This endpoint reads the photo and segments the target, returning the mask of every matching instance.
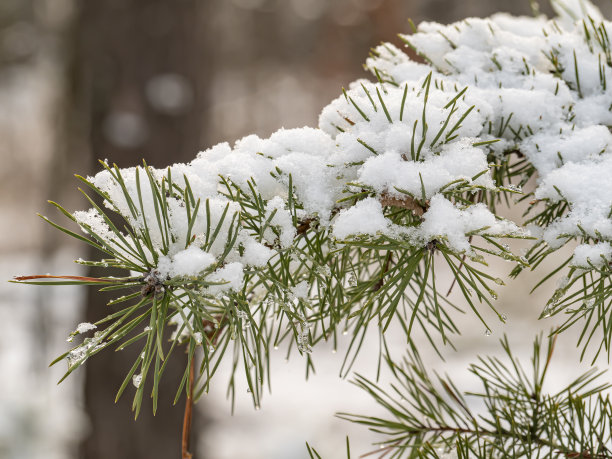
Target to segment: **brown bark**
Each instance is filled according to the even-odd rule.
[[[77,37],[75,85],[81,108],[80,115],[87,119],[88,133],[93,159],[106,159],[123,167],[138,165],[144,159],[153,166],[162,167],[172,163],[189,161],[205,144],[205,123],[204,114],[210,71],[207,67],[207,50],[202,35],[206,29],[205,2],[198,0],[107,0],[80,2]],[[186,364],[181,352],[175,352],[165,371],[159,390],[160,396],[157,415],[153,416],[148,386],[139,418],[135,422],[131,410],[133,388],[128,388],[118,403],[114,403],[116,392],[141,349],[137,343],[118,353],[106,352],[91,359],[85,367],[85,406],[90,422],[89,434],[82,446],[82,456],[88,459],[108,458],[147,459],[180,457],[183,397],[176,407],[171,405]],[[85,320],[93,322],[113,311],[106,304],[110,297],[89,289]],[[93,162],[92,172],[101,169]],[[181,104],[176,105],[177,89]],[[90,275],[102,274],[93,270]]]
[[[185,402],[185,406],[182,433],[182,459],[192,459],[193,455],[191,452],[191,436],[192,430],[193,408],[194,381],[195,365],[195,358],[193,358],[190,363],[188,385],[188,391],[189,395]]]

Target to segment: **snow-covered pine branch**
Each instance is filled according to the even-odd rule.
[[[53,225],[107,253],[108,259],[81,263],[122,268],[130,272],[123,278],[83,279],[87,283],[129,292],[114,301],[128,306],[97,323],[98,331],[66,354],[70,372],[104,347],[144,342],[143,349],[120,392],[132,381],[137,388],[134,408],[139,411],[147,376],[154,377],[154,394],[167,357],[179,343],[188,342],[191,360],[200,346],[203,361],[197,383],[199,393],[205,391],[222,358],[234,359],[234,370],[241,358],[255,405],[259,405],[270,349],[283,343],[305,355],[310,369],[312,345],[323,340],[335,342],[339,333],[353,334],[342,372],[348,372],[361,347],[368,324],[375,323],[383,334],[391,322],[397,322],[409,337],[415,325],[431,339],[445,342],[458,330],[449,311],[455,307],[436,283],[438,265],[448,265],[466,302],[482,323],[481,304],[493,308],[494,285],[504,283],[488,273],[484,257],[497,256],[517,263],[514,276],[573,240],[578,243],[572,256],[550,275],[566,274],[542,316],[570,311],[566,325],[584,326],[585,351],[599,327],[605,336],[592,347],[610,352],[612,228],[612,62],[607,21],[586,1],[553,1],[559,18],[517,18],[501,13],[486,19],[471,18],[448,26],[427,22],[402,39],[422,56],[426,63],[417,62],[388,42],[374,49],[366,64],[377,81],[358,80],[322,110],[318,128],[281,129],[265,140],[251,134],[231,146],[225,142],[198,154],[192,162],[157,170],[146,166],[122,169],[103,163],[104,171],[83,180],[105,204],[71,214],[58,206],[88,237]],[[518,197],[531,203],[526,221],[512,222],[497,216],[495,208]],[[503,238],[530,238],[535,242],[524,256],[511,253]],[[168,323],[176,326],[170,345],[162,339]],[[42,276],[22,281],[50,283]],[[52,283],[79,282],[65,277]]]

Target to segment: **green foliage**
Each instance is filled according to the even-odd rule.
[[[548,338],[544,344],[541,336],[534,341],[531,369],[527,370],[513,354],[506,338],[500,341],[506,358],[482,357],[470,367],[470,372],[478,379],[480,391],[463,393],[454,385],[451,376],[431,375],[413,344],[401,363],[389,355],[385,357],[395,379],[388,392],[362,375],[357,375],[353,383],[371,395],[386,412],[386,416],[371,416],[340,413],[340,417],[367,426],[384,437],[380,444],[382,456],[393,458],[408,457],[440,458],[453,451],[458,458],[521,457],[537,458],[554,457],[578,457],[603,458],[612,456],[612,403],[606,391],[612,386],[594,369],[578,376],[563,388],[548,394],[545,389],[556,338]]]

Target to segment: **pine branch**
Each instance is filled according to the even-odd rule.
[[[539,266],[566,244],[578,243],[571,256],[544,275],[537,287],[553,277],[563,276],[541,317],[565,313],[566,320],[554,336],[572,327],[582,327],[578,344],[598,355],[612,349],[612,252],[610,171],[612,167],[612,138],[608,126],[612,54],[606,25],[594,7],[556,4],[559,20],[471,19],[452,24],[420,27],[401,39],[426,59],[418,64],[390,43],[375,48],[366,63],[376,80],[353,85],[322,111],[318,128],[281,130],[264,140],[252,135],[232,147],[222,143],[202,153],[192,162],[158,170],[145,165],[124,170],[106,163],[95,177],[78,177],[91,209],[72,213],[52,203],[70,222],[68,228],[42,217],[55,228],[101,252],[100,260],[77,260],[81,264],[125,271],[124,278],[39,275],[15,277],[16,282],[39,285],[92,285],[119,295],[109,303],[118,309],[94,324],[80,324],[68,340],[83,340],[53,362],[67,361],[66,377],[103,349],[140,345],[142,349],[119,390],[117,398],[133,383],[135,416],[142,407],[147,378],[152,378],[153,412],[157,406],[159,382],[174,349],[183,345],[189,358],[174,401],[187,394],[182,456],[188,457],[191,404],[209,388],[216,372],[227,359],[231,369],[228,393],[233,407],[238,386],[245,383],[257,409],[270,374],[270,348],[285,346],[288,357],[294,348],[304,360],[307,374],[315,368],[311,355],[314,345],[351,333],[340,374],[346,376],[364,347],[368,327],[376,326],[381,344],[378,358],[385,359],[396,380],[391,396],[361,375],[355,381],[389,411],[389,419],[342,415],[387,433],[382,455],[438,457],[435,447],[456,451],[459,457],[539,454],[572,457],[609,457],[611,405],[596,371],[587,372],[554,395],[541,390],[552,357],[553,341],[542,351],[541,338],[535,341],[531,376],[517,363],[506,341],[501,342],[510,363],[483,357],[470,369],[483,385],[479,393],[463,394],[448,377],[430,376],[413,345],[402,366],[389,355],[384,335],[393,324],[409,341],[417,329],[439,354],[459,330],[453,314],[468,308],[488,332],[485,310],[506,322],[494,305],[504,281],[489,272],[487,257],[497,257],[516,264],[513,275]],[[463,298],[456,305],[439,292],[440,269],[446,269]],[[501,218],[496,209],[516,203],[530,204],[521,224]],[[535,240],[523,257],[503,242],[507,237]],[[485,405],[484,415],[473,413],[468,402],[475,398]],[[394,398],[403,394],[410,400],[407,406]],[[321,457],[308,445],[310,457]]]
[[[497,358],[480,358],[479,363],[471,366],[471,371],[480,381],[482,388],[480,392],[460,394],[448,377],[430,376],[413,344],[403,365],[398,365],[389,354],[385,359],[397,381],[391,385],[392,392],[388,393],[372,382],[358,375],[354,383],[367,392],[388,412],[388,418],[339,413],[340,418],[365,425],[389,438],[381,442],[385,449],[396,451],[394,457],[412,457],[416,454],[423,454],[435,446],[451,451],[459,441],[472,448],[476,445],[484,451],[476,457],[487,457],[491,454],[506,454],[513,450],[515,455],[548,454],[566,457],[610,457],[612,445],[611,425],[612,405],[606,392],[612,385],[599,381],[604,373],[591,371],[579,376],[564,389],[554,394],[544,394],[542,390],[554,350],[555,338],[549,339],[547,346],[542,346],[540,337],[534,341],[531,376],[527,374],[514,356],[505,337],[501,342],[507,357],[508,365]],[[478,415],[471,412],[469,400],[475,398],[484,403],[485,412]]]

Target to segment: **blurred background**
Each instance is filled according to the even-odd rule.
[[[448,23],[469,16],[486,16],[498,11],[530,15],[529,1],[473,0],[202,0],[0,0],[0,279],[24,274],[87,274],[71,260],[87,256],[87,247],[75,244],[37,218],[36,211],[61,220],[46,202],[49,198],[72,210],[88,207],[78,194],[74,174],[95,174],[97,159],[107,159],[124,167],[139,164],[143,158],[155,167],[191,160],[198,152],[222,140],[231,142],[253,132],[264,138],[281,127],[316,126],[319,111],[355,78],[370,78],[361,68],[370,48],[385,40],[399,45],[396,33],[408,31],[407,18]],[[136,423],[130,411],[131,399],[129,392],[115,405],[115,393],[134,358],[129,352],[100,354],[59,386],[55,384],[66,369],[46,366],[69,347],[65,337],[80,321],[95,321],[107,314],[104,298],[89,291],[67,287],[41,288],[1,283],[0,296],[0,458],[14,459],[105,458],[179,458],[183,402],[171,406],[184,361],[167,370],[159,414],[153,418],[147,406]],[[194,457],[205,459],[278,459],[307,457],[306,440],[326,458],[342,458],[345,436],[350,435],[355,453],[369,452],[376,437],[333,416],[338,411],[373,413],[377,408],[347,381],[337,378],[343,355],[318,346],[314,351],[318,375],[305,382],[303,361],[296,357],[286,364],[282,350],[273,360],[273,390],[256,412],[245,390],[232,417],[225,396],[226,375],[220,374],[212,391],[198,403],[193,436]],[[496,352],[497,338],[505,332],[526,353],[536,332],[552,325],[535,322],[553,285],[527,300],[527,293],[539,277],[528,274],[501,291],[498,307],[510,318],[506,327],[493,323],[493,337],[484,336],[484,327],[470,315],[463,319],[465,332],[444,365],[426,347],[432,366],[450,372],[459,383],[471,384],[465,368],[477,353]],[[558,376],[574,374],[578,355],[569,336],[560,345],[569,360],[559,362]],[[375,375],[375,339],[372,353],[359,360],[358,369],[367,375]],[[495,267],[504,278],[511,268],[504,264]],[[610,2],[598,6],[610,15]],[[399,337],[394,342],[400,350],[404,344]]]

